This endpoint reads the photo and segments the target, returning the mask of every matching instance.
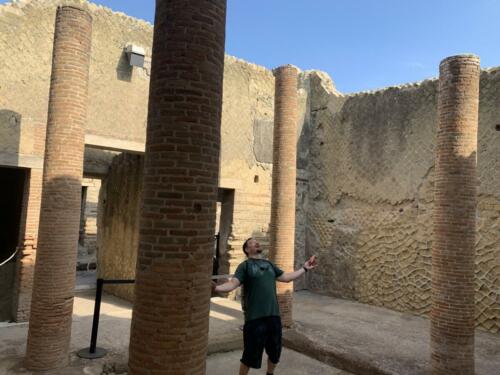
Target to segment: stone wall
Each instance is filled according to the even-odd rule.
[[[86,145],[107,149],[141,151],[144,147],[152,34],[152,25],[82,0],[25,0],[0,5],[0,46],[4,57],[0,72],[0,165],[32,168],[31,177],[41,175],[43,160],[54,24],[56,5],[64,3],[79,3],[89,9],[93,17],[92,53],[90,71],[88,122],[86,132]],[[247,237],[256,236],[267,246],[270,209],[272,132],[274,107],[274,78],[272,72],[264,68],[227,56],[225,62],[224,97],[222,124],[221,174],[220,186],[234,191],[232,206],[233,224],[227,231],[222,250],[228,272],[233,272],[237,264],[244,257],[240,247]],[[28,215],[26,219],[35,233],[27,233],[16,286],[20,294],[15,308],[24,312],[17,314],[22,321],[28,312],[33,258],[36,249],[39,201],[36,194],[27,196]],[[109,157],[86,147],[84,172],[91,176],[106,173]],[[131,42],[146,49],[145,68],[129,68],[123,49]],[[301,123],[298,129],[301,145],[306,145],[307,126],[303,126],[307,117],[307,78],[303,75],[300,88]],[[299,167],[303,169],[307,162],[307,146],[299,149]],[[304,254],[305,230],[299,230],[297,238],[300,254]],[[30,190],[39,191],[41,179],[31,178]],[[301,173],[301,191],[306,191],[306,173]],[[304,259],[302,255],[296,259],[299,263]],[[304,211],[297,213],[303,217]],[[303,282],[296,287],[304,287]]]
[[[138,246],[139,230],[139,211],[142,188],[142,181],[143,157],[139,155],[121,154],[113,160],[108,174],[102,181],[102,186],[100,191],[99,202],[98,229],[99,227],[98,244],[99,251],[97,255],[98,277],[106,279],[134,279]],[[133,300],[133,285],[106,285],[105,290],[128,300]]]
[[[232,230],[227,245],[227,255],[230,273],[234,272],[237,266],[245,257],[242,251],[242,244],[250,236],[256,237],[266,250],[269,245],[268,231],[270,216],[272,160],[272,148],[274,113],[274,76],[269,70],[228,56],[226,62],[224,80],[224,92],[222,126],[221,167],[220,187],[235,190]],[[302,73],[299,85],[299,110],[300,118],[297,130],[299,153],[298,166],[303,185],[306,180],[305,166],[307,165],[308,124],[307,108],[308,104],[307,75]],[[303,231],[298,230],[296,239],[298,253],[297,262],[305,257]],[[302,214],[298,207],[297,212],[298,217]],[[297,287],[303,288],[303,284],[297,283]],[[304,222],[298,218],[299,223]]]
[[[241,246],[249,236],[256,236],[267,250],[270,212],[272,160],[272,144],[274,105],[274,77],[268,69],[227,56],[225,66],[222,128],[220,186],[223,192],[222,197],[223,226],[220,246],[222,259],[221,272],[234,273],[236,266],[245,258]],[[103,180],[100,203],[98,268],[101,277],[133,278],[135,267],[137,222],[129,219],[123,221],[122,215],[125,211],[128,216],[135,212],[137,202],[140,198],[139,184],[130,182],[138,172],[139,165],[130,162],[132,156],[119,156],[114,160],[108,177]],[[299,108],[300,118],[297,137],[299,147],[298,198],[301,202],[305,202],[308,182],[305,168],[307,164],[307,144],[309,139],[308,92],[308,75],[303,73],[299,87]],[[297,205],[296,260],[298,268],[305,260],[305,205]],[[128,299],[132,298],[132,289],[128,287],[116,287],[113,292]],[[305,278],[296,283],[296,289],[305,289]],[[123,195],[117,194],[120,188]],[[122,178],[128,181],[120,183]]]
[[[74,0],[23,0],[0,5],[0,48],[2,52],[2,63],[0,69],[0,165],[30,169],[23,211],[23,235],[21,240],[14,287],[13,314],[17,321],[27,320],[29,314],[34,263],[37,245],[42,170],[43,164],[54,28],[55,12],[58,4],[67,3],[81,4],[90,10],[94,19],[89,93],[90,97],[86,143],[105,148],[129,148],[140,150],[143,146],[149,82],[148,72],[149,58],[144,69],[131,69],[127,66],[123,50],[128,43],[135,43],[145,48],[148,56],[152,39],[152,26],[147,23],[84,1]],[[88,152],[86,160],[86,172],[101,174],[106,172],[107,166],[100,157],[94,162],[95,152]]]
[[[221,174],[220,187],[235,190],[233,223],[227,246],[227,255],[230,273],[234,272],[237,266],[245,257],[242,251],[242,244],[250,236],[256,237],[266,250],[269,245],[269,237],[268,233],[270,216],[273,130],[274,116],[274,78],[271,71],[231,57],[226,59],[222,126]],[[306,169],[308,164],[309,120],[308,73],[301,73],[299,83],[299,118],[297,130],[298,160],[297,199],[304,200],[308,181]],[[296,258],[297,267],[303,263],[305,255],[305,225],[303,205],[297,205]],[[305,278],[295,283],[295,289],[305,289]]]
[[[82,1],[48,0],[31,0],[0,5],[0,49],[4,52],[0,71],[0,129],[4,128],[5,121],[10,121],[10,128],[8,142],[1,142],[0,152],[18,153],[23,156],[31,156],[36,155],[33,144],[37,139],[36,135],[43,131],[46,121],[55,14],[57,5],[63,3],[83,3],[93,15],[92,55],[90,71],[88,123],[86,133],[87,143],[93,143],[111,147],[139,147],[144,143],[149,81],[150,54],[152,39],[152,25],[106,8]],[[144,68],[130,68],[123,50],[130,42],[146,49],[146,63]],[[2,120],[1,111],[10,111],[18,114],[17,127],[11,119]]]
[[[311,290],[402,311],[425,315],[430,311],[432,225],[435,142],[437,123],[437,80],[345,96],[337,92],[327,77],[315,73],[311,76],[312,128],[309,201],[307,233],[307,251],[320,254],[320,268],[308,279]],[[500,84],[500,68],[482,72],[481,81],[478,163],[479,177],[479,194],[476,284],[477,314],[477,325],[492,332],[500,332],[500,312],[498,308],[500,288],[500,192],[500,133],[494,129],[500,118],[499,96]]]

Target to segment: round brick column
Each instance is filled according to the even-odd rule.
[[[157,0],[156,8],[143,189],[135,294],[130,343],[129,367],[131,375],[153,374],[204,375],[207,352],[212,260],[213,254],[218,183],[225,37],[226,0]]]
[[[297,95],[298,69],[290,65],[286,65],[275,69],[275,109],[273,143],[272,201],[271,206],[270,247],[270,259],[287,273],[293,271],[294,263],[295,215],[296,185],[296,160],[297,138]],[[277,282],[277,290],[283,327],[291,327],[293,323],[292,312],[293,283],[281,283]]]
[[[91,43],[92,19],[87,11],[71,6],[65,6],[57,8],[54,39],[52,71],[49,101],[47,131],[39,230],[26,359],[26,366],[32,370],[50,370],[67,365],[71,330],[78,239],[79,233],[83,164],[84,143],[88,98],[88,85]]]
[[[432,297],[431,330],[432,374],[474,375],[474,365],[475,292],[474,288],[475,266],[476,201],[477,189],[476,169],[480,65],[478,57],[471,55],[460,55],[447,58],[440,63],[437,148],[435,179],[434,240],[432,254]]]

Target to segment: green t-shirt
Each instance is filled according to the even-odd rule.
[[[248,321],[269,316],[280,316],[279,307],[276,292],[276,278],[280,277],[284,272],[271,262],[263,259],[251,259],[249,258],[239,265],[235,273],[234,277],[238,279],[244,288],[243,299],[245,317],[245,321]]]

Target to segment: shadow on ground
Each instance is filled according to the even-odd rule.
[[[285,350],[282,363],[275,374],[348,374],[335,368],[358,374],[422,375],[430,373],[429,321],[424,318],[376,307],[301,291],[294,294],[294,310],[295,328],[284,333],[285,347],[295,350]],[[99,329],[98,346],[109,350],[109,354],[104,358],[95,361],[83,360],[72,354],[70,366],[50,375],[94,375],[123,373],[126,368],[132,307],[130,303],[106,294],[103,299]],[[236,374],[242,347],[242,334],[240,327],[243,323],[240,303],[222,298],[213,298],[210,313],[208,360],[208,375]],[[28,327],[27,323],[0,327],[0,374],[31,374],[21,367]],[[92,290],[76,294],[73,321],[71,347],[72,353],[89,346],[90,335],[94,305],[94,296]],[[496,375],[500,366],[500,336],[479,331],[476,335],[476,375]]]

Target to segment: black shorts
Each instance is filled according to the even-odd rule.
[[[261,368],[263,350],[265,349],[270,361],[275,364],[279,363],[282,347],[282,326],[280,317],[276,316],[270,316],[249,321],[245,323],[243,331],[244,341],[244,349],[241,361],[246,366],[256,369]]]

